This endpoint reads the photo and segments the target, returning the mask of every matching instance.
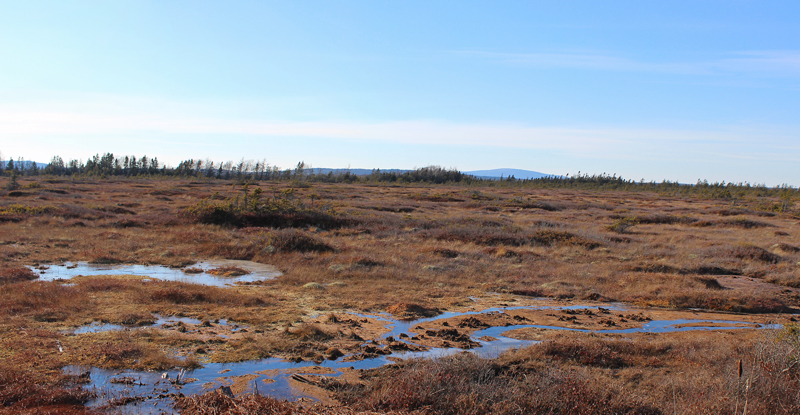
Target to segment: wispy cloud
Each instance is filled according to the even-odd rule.
[[[128,101],[122,99],[79,105],[73,102],[62,104],[0,105],[0,138],[3,142],[34,143],[42,137],[69,139],[84,136],[159,137],[164,140],[183,141],[189,137],[203,146],[209,136],[243,137],[259,137],[264,140],[308,137],[334,139],[354,143],[394,143],[418,145],[439,145],[550,150],[573,156],[613,159],[651,159],[718,156],[723,148],[732,158],[747,157],[768,160],[773,157],[800,161],[800,155],[790,136],[781,132],[768,134],[763,130],[728,127],[702,130],[692,129],[625,128],[603,126],[579,128],[556,126],[536,126],[508,123],[461,123],[438,120],[406,120],[377,122],[359,121],[291,121],[235,118],[214,115],[214,109],[169,102],[147,101]]]
[[[481,51],[455,51],[456,54],[514,65],[547,68],[547,67],[613,71],[667,73],[675,74],[696,75],[750,74],[780,76],[800,77],[800,51],[792,50],[756,50],[752,51],[738,51],[704,60],[673,61],[661,62],[650,61],[600,52],[585,52],[555,51],[524,53],[508,53]]]

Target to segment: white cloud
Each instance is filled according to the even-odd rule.
[[[262,140],[306,137],[332,139],[353,143],[394,143],[418,145],[447,145],[465,147],[489,147],[556,151],[566,156],[616,160],[674,160],[743,159],[800,161],[800,155],[792,131],[771,131],[761,128],[725,127],[713,129],[680,129],[597,127],[573,128],[557,126],[535,126],[507,123],[460,123],[437,120],[409,120],[374,122],[356,121],[282,121],[232,117],[210,107],[165,101],[104,97],[78,101],[0,105],[0,138],[3,142],[16,144],[2,151],[24,152],[24,146],[36,146],[38,141],[74,140],[77,146],[80,140],[96,142],[97,137],[126,137],[147,147],[155,143],[190,142],[198,146],[208,146],[224,135],[234,147],[238,137],[258,137]],[[143,152],[154,152],[148,148],[142,148]],[[246,146],[242,144],[242,152],[246,153]],[[89,151],[104,151],[96,148]]]
[[[574,52],[567,51],[520,53],[507,53],[480,51],[456,51],[457,54],[481,58],[509,64],[534,67],[554,67],[633,72],[648,72],[696,75],[749,74],[800,77],[800,51],[790,50],[756,50],[754,51],[739,51],[705,60],[677,62],[653,62],[599,52],[588,52],[584,51]]]

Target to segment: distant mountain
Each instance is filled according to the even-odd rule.
[[[533,179],[552,176],[552,175],[539,172],[526,170],[505,168],[500,169],[469,171],[464,171],[463,173],[484,178],[494,178],[498,179],[502,177],[506,178],[513,175],[517,179]]]

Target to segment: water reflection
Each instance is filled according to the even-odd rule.
[[[247,375],[257,376],[246,388],[246,392],[256,392],[283,399],[295,399],[305,396],[292,388],[289,381],[291,374],[286,371],[303,374],[303,368],[320,367],[334,369],[334,373],[326,376],[337,377],[342,369],[370,369],[393,363],[400,359],[427,357],[438,357],[465,351],[458,348],[432,348],[425,351],[402,351],[383,356],[357,361],[349,361],[350,355],[320,363],[308,362],[297,363],[274,358],[236,363],[210,363],[201,368],[186,372],[185,378],[194,380],[184,384],[171,382],[180,372],[176,370],[166,372],[168,379],[162,379],[162,373],[134,371],[116,371],[93,368],[85,369],[73,365],[64,369],[69,373],[78,374],[88,370],[91,380],[90,386],[103,393],[90,406],[102,405],[111,398],[123,396],[147,396],[147,404],[126,408],[134,413],[170,411],[168,395],[181,393],[185,395],[197,394],[228,384],[224,378]],[[593,330],[531,324],[524,324],[488,328],[474,332],[470,338],[481,345],[468,351],[486,357],[494,357],[509,349],[528,346],[538,341],[514,339],[503,335],[508,331],[529,328],[604,333],[663,333],[679,331],[772,328],[780,328],[780,325],[760,325],[748,322],[739,321],[696,319],[649,321],[636,328]],[[420,324],[455,317],[480,314],[503,313],[509,310],[532,309],[598,309],[598,307],[575,306],[565,307],[546,307],[532,306],[492,308],[481,311],[465,312],[449,312],[435,317],[409,321],[397,320],[385,314],[377,315],[350,313],[355,316],[375,318],[386,323],[390,331],[382,336],[383,340],[391,335],[396,339],[413,336],[412,328]],[[112,378],[129,377],[137,380],[132,384],[113,383]],[[266,370],[276,374],[262,374]],[[622,307],[608,307],[618,310]]]
[[[39,279],[45,281],[51,281],[59,279],[69,279],[78,276],[125,275],[134,275],[167,281],[174,281],[212,286],[223,286],[235,284],[241,282],[254,282],[272,279],[282,275],[274,266],[249,261],[227,260],[220,260],[216,261],[203,261],[191,266],[196,272],[186,273],[184,269],[172,268],[161,265],[134,265],[128,264],[112,265],[68,262],[62,265],[51,265],[43,269],[31,268],[34,272],[39,272]],[[207,271],[228,266],[238,267],[248,272],[248,274],[233,277],[229,277],[211,274]]]

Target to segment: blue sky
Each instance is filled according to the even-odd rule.
[[[83,160],[97,152],[154,157],[174,165],[187,158],[221,160],[259,159],[286,168],[302,160],[315,167],[410,168],[434,165],[470,170],[510,167],[553,173],[613,173],[637,180],[724,181],[800,185],[800,3],[760,1],[602,1],[515,2],[421,1],[386,2],[238,1],[0,1],[0,150],[2,156],[47,161],[54,155]]]

